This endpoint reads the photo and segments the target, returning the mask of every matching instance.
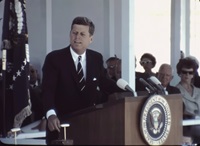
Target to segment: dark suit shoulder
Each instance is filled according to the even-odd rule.
[[[54,50],[48,53],[47,56],[47,57],[51,57],[59,55],[59,56],[62,55],[66,54],[67,50],[69,50],[71,49],[68,47],[65,48],[63,48],[58,50]],[[70,52],[71,51],[69,51],[69,52]]]
[[[148,74],[140,72],[135,72],[135,73],[136,78],[140,79],[139,78],[147,79],[149,77]]]
[[[89,54],[96,55],[100,57],[102,57],[102,54],[96,51],[89,49],[87,49],[87,53]]]
[[[169,85],[168,85],[166,90],[167,90],[169,94],[179,94],[180,92],[180,91],[177,87]]]

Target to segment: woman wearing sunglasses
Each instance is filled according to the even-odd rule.
[[[197,67],[195,61],[191,59],[185,58],[184,59],[180,59],[176,67],[177,69],[177,74],[178,74],[180,78],[180,82],[178,83],[176,87],[179,88],[180,91],[182,95],[183,103],[184,103],[183,106],[184,107],[183,112],[183,117],[184,119],[193,118],[200,118],[200,88],[197,87],[193,85],[193,82],[194,74],[197,70]],[[193,139],[195,143],[199,143],[200,141],[200,126],[196,125],[198,126],[187,126],[183,127],[183,135],[188,137],[188,136],[192,138]],[[199,141],[195,141],[198,139]]]
[[[156,59],[152,54],[148,53],[144,53],[141,57],[140,60],[140,64],[144,69],[144,73],[147,74],[148,77],[157,75],[151,70],[155,67],[156,63]]]

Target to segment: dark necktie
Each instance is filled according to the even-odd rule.
[[[83,69],[80,60],[81,62],[81,56],[79,56],[78,59],[77,73],[78,75],[79,87],[80,91],[83,91],[85,87],[85,81],[83,73]]]

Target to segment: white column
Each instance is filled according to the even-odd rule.
[[[181,51],[182,49],[185,54],[185,56],[188,56],[190,53],[190,47],[189,49],[190,43],[190,1],[186,0],[181,0]]]
[[[134,41],[134,4],[135,0],[122,0],[122,22],[121,28],[122,44],[121,48],[122,52],[122,78],[128,82],[130,87],[135,91],[135,60]]]
[[[48,53],[52,51],[52,0],[46,0],[46,53]]]
[[[180,80],[176,72],[176,65],[178,62],[180,58],[180,37],[181,31],[180,33],[181,27],[180,29],[181,15],[181,1],[179,0],[172,0],[171,3],[171,64],[174,70],[174,78],[171,83],[171,85],[176,85]]]
[[[114,0],[109,0],[109,55],[114,57],[115,51],[115,30],[114,32],[115,28],[115,12],[114,14],[115,10],[114,7],[115,5]]]

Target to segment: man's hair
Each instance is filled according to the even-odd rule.
[[[161,64],[161,66],[159,68],[158,72],[159,74],[161,70],[164,70],[162,69],[166,67],[170,68],[171,72],[171,76],[172,74],[173,76],[174,70],[170,64],[165,63]]]
[[[80,16],[75,18],[74,19],[71,25],[71,31],[72,29],[74,24],[82,25],[89,26],[89,31],[90,35],[93,35],[95,30],[95,28],[94,24],[89,18]]]

